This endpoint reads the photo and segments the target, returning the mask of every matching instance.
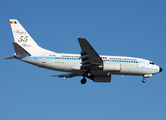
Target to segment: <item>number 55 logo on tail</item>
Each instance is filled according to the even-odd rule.
[[[27,42],[28,38],[28,36],[21,36],[18,41],[19,42]]]

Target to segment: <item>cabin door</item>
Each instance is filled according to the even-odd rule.
[[[45,55],[43,55],[42,58],[42,63],[46,63],[46,59],[47,60]]]
[[[141,62],[141,67],[145,67],[145,61],[143,59]]]

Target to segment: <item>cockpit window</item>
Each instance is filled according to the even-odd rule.
[[[154,65],[154,63],[152,62],[150,62],[148,63]]]

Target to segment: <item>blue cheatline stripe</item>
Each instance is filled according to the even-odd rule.
[[[76,58],[72,58],[72,59],[68,57],[17,57],[17,59],[24,60],[31,60],[36,59],[41,60],[45,59],[45,60],[49,59],[47,60],[57,60],[70,61],[79,61],[77,60],[81,61],[81,59]],[[60,59],[57,59],[58,58]]]
[[[47,57],[37,56],[35,57],[19,57],[16,59],[25,60],[31,60],[36,59],[41,60],[45,59],[46,61],[46,59],[51,60],[56,60],[71,61],[79,61],[77,60],[81,61],[82,60],[77,57]],[[124,62],[120,62],[120,60],[114,61],[116,60],[108,59],[104,59],[105,62],[113,62],[121,64],[128,64],[132,63],[137,64],[137,68],[140,63],[140,61],[137,61],[137,63],[134,63],[134,61],[130,62],[125,60],[122,61]]]

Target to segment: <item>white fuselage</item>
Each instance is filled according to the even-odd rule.
[[[151,61],[139,58],[130,57],[112,56],[107,56],[101,55],[100,57],[102,58],[103,62],[103,63],[117,65],[121,66],[119,71],[113,71],[95,70],[91,70],[91,74],[96,75],[104,75],[113,74],[130,75],[142,75],[145,77],[150,77],[154,74],[158,73],[160,69],[160,67],[156,65],[152,64],[154,63],[151,64]],[[39,56],[23,57],[17,58],[25,62],[41,67],[53,70],[57,70],[57,71],[81,73],[81,61],[82,63],[81,56],[78,54],[60,54],[57,53],[53,54]]]

